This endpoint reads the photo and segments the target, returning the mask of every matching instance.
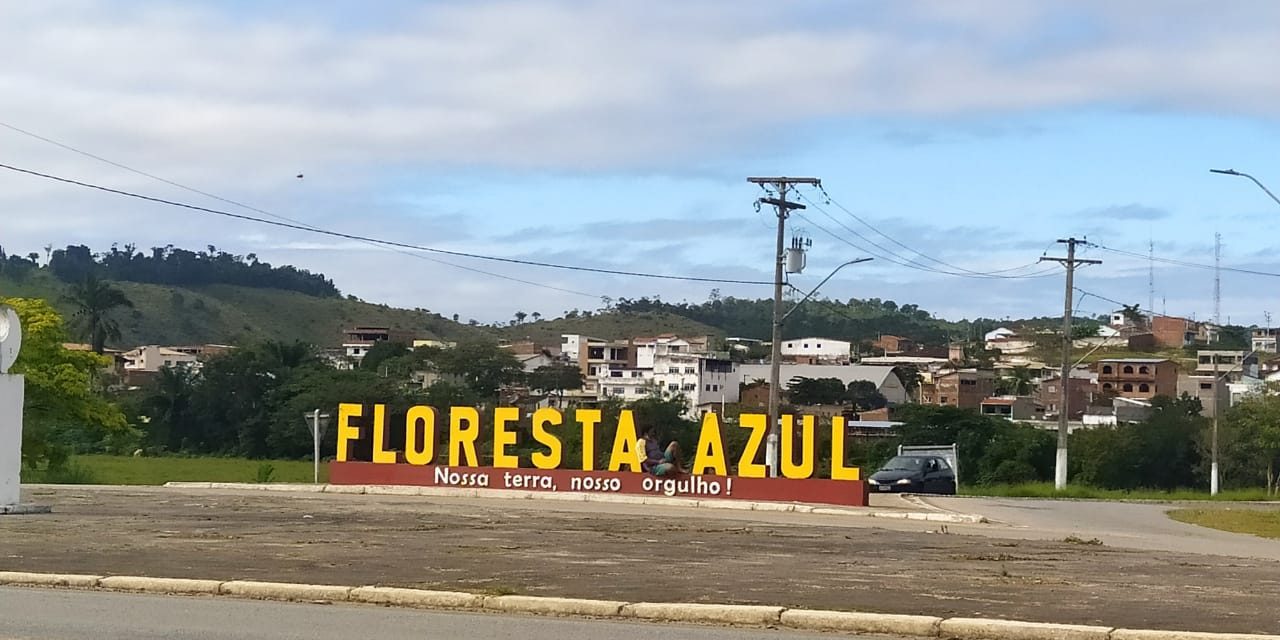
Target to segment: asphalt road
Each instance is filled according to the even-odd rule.
[[[1166,512],[1178,508],[1224,508],[1230,506],[1218,503],[1139,503],[1103,501],[1045,500],[1008,498],[930,497],[919,497],[926,504],[952,511],[985,515],[994,522],[987,526],[955,528],[969,534],[1043,540],[1061,540],[1068,535],[1086,539],[1097,538],[1109,547],[1258,559],[1280,560],[1280,541],[1221,531],[1175,521],[1167,517]],[[1234,508],[1280,508],[1276,505],[1234,505]]]
[[[797,640],[829,640],[834,636],[805,634],[784,631],[702,627],[538,617],[424,611],[363,606],[261,602],[209,597],[176,597],[63,590],[0,588],[0,640],[21,639],[55,640],[92,638],[103,640],[191,639],[196,640],[349,640],[353,638],[376,638],[562,640],[615,637],[638,638],[678,638],[691,640],[768,639]]]

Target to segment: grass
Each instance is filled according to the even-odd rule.
[[[32,483],[134,485],[159,485],[172,481],[257,482],[310,483],[313,478],[313,467],[311,461],[283,460],[255,460],[240,458],[189,457],[141,457],[98,455],[82,455],[74,458],[64,470],[31,472],[24,469],[22,481]],[[326,482],[328,475],[327,465],[321,464],[321,482]]]
[[[1178,521],[1231,532],[1249,534],[1267,538],[1280,539],[1280,510],[1270,509],[1249,509],[1214,508],[1210,509],[1182,509],[1170,511],[1168,516]]]
[[[1025,484],[1003,485],[961,486],[962,495],[1001,497],[1021,497],[1055,499],[1136,500],[1167,501],[1265,501],[1269,499],[1264,489],[1238,489],[1223,491],[1216,496],[1212,496],[1206,491],[1183,489],[1172,491],[1145,489],[1131,490],[1114,490],[1078,485],[1068,485],[1063,491],[1057,491],[1052,483],[1023,483]]]

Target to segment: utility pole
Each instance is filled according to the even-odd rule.
[[[1063,316],[1062,359],[1060,378],[1059,428],[1055,473],[1055,489],[1060,490],[1065,488],[1067,480],[1068,417],[1069,385],[1073,341],[1071,333],[1073,306],[1074,273],[1077,266],[1081,264],[1101,264],[1100,260],[1079,259],[1075,257],[1076,246],[1086,242],[1071,237],[1067,239],[1058,239],[1058,243],[1067,245],[1067,258],[1043,257],[1039,260],[1058,262],[1064,265],[1066,269],[1065,299]]]
[[[1214,406],[1211,439],[1211,465],[1210,486],[1211,495],[1219,494],[1218,440],[1220,407],[1219,376],[1219,355],[1215,353],[1212,356],[1214,366],[1213,371],[1213,400]]]
[[[1214,283],[1214,323],[1217,327],[1221,327],[1221,269],[1220,265],[1221,251],[1221,234],[1215,232],[1214,270],[1215,268]]]
[[[772,321],[770,389],[768,406],[769,430],[766,442],[766,466],[771,477],[777,477],[779,473],[780,413],[780,374],[783,310],[785,248],[784,243],[786,220],[791,210],[804,209],[805,205],[786,201],[787,192],[793,185],[802,184],[821,186],[818,178],[749,177],[748,182],[764,187],[772,185],[778,197],[759,198],[758,203],[774,205],[778,217],[776,240],[774,290]]]

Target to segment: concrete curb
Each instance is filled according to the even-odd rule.
[[[347,602],[432,609],[470,610],[615,619],[640,619],[648,621],[753,626],[783,626],[791,629],[897,635],[955,640],[1280,640],[1280,635],[1240,634],[1176,631],[1115,629],[1108,627],[967,618],[944,619],[927,616],[793,609],[778,606],[730,605],[695,603],[638,603],[566,598],[525,596],[485,596],[471,593],[372,586],[359,587],[250,581],[225,581],[133,576],[104,576],[0,571],[0,586],[26,586],[113,590],[160,594],[202,594],[270,600]]]
[[[978,524],[987,522],[985,516],[933,510],[918,512],[874,511],[865,508],[825,506],[798,503],[742,501],[656,496],[615,495],[595,493],[545,492],[499,489],[483,489],[448,487],[428,487],[397,485],[332,485],[268,483],[171,482],[164,484],[165,488],[264,491],[300,493],[317,493],[465,498],[487,498],[521,500],[537,500],[646,505],[674,507],[707,508],[746,511],[809,513],[816,515],[848,516],[961,524]]]
[[[219,594],[223,583],[213,580],[206,580],[171,578],[157,578],[130,576],[113,576],[99,579],[97,586],[106,589],[155,593],[184,594]]]
[[[681,603],[636,603],[622,606],[621,616],[652,620],[697,623],[709,623],[759,626],[764,625],[779,624],[783,607]]]
[[[1108,640],[1114,628],[1094,626],[1041,623],[1001,620],[966,618],[954,618],[941,621],[938,628],[939,635],[944,638],[962,638],[966,640]]]

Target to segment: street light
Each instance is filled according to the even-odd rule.
[[[1251,175],[1246,173],[1237,171],[1233,169],[1210,169],[1211,173],[1226,175],[1243,177],[1247,178],[1256,184],[1260,188],[1274,201],[1280,205],[1280,199],[1273,193],[1261,182]]]
[[[1214,406],[1211,439],[1211,456],[1210,487],[1211,495],[1218,495],[1220,486],[1219,475],[1219,450],[1218,441],[1221,392],[1219,392],[1221,380],[1236,371],[1238,367],[1234,366],[1218,376],[1218,355],[1212,355],[1214,365],[1213,398]],[[1238,366],[1243,372],[1246,362],[1259,352],[1255,349],[1244,356]],[[1230,393],[1228,393],[1228,403],[1230,406]]]
[[[838,266],[814,288],[800,299],[793,307],[779,318],[774,336],[775,342],[771,364],[770,389],[771,397],[776,397],[780,390],[780,350],[777,343],[781,341],[781,326],[784,321],[819,290],[824,285],[841,270],[848,266],[869,261],[873,258],[860,258],[843,263]],[[771,422],[766,442],[766,466],[772,478],[779,476],[780,446],[780,414],[770,413]]]

